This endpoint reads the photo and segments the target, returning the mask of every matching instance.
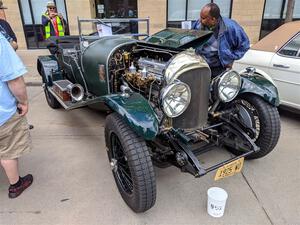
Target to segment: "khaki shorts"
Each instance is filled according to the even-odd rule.
[[[25,116],[21,116],[17,113],[15,113],[8,121],[1,126],[0,127],[0,159],[15,159],[19,157],[25,153],[30,151],[31,149],[31,139],[30,135],[29,128],[26,117]]]

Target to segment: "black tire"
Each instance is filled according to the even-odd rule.
[[[44,91],[46,99],[48,104],[51,108],[56,109],[61,107],[61,105],[53,95],[48,91],[48,87],[46,86],[45,85]]]
[[[38,62],[38,71],[40,74],[41,75],[44,87],[44,92],[46,100],[49,106],[54,109],[57,109],[61,107],[61,105],[56,99],[49,91],[48,89],[46,76],[43,68],[39,61]]]
[[[111,114],[106,117],[105,134],[106,145],[108,149],[108,157],[110,162],[113,167],[113,174],[116,184],[123,199],[132,210],[137,213],[144,212],[149,209],[155,204],[156,198],[156,184],[154,170],[148,148],[143,138],[139,137],[123,120],[116,112]]]
[[[260,147],[261,150],[246,157],[246,159],[255,159],[263,157],[272,151],[276,145],[279,139],[281,127],[279,114],[277,109],[275,106],[271,105],[258,96],[254,95],[244,95],[237,99],[234,104],[238,104],[246,109],[249,114],[249,118],[251,118],[253,127],[257,132],[255,137],[253,137],[257,146]],[[240,155],[242,152],[238,150],[231,147],[226,147],[229,151],[236,155]]]

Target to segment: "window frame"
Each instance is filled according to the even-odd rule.
[[[290,58],[294,58],[299,59],[300,57],[300,45],[299,48],[297,51],[296,56],[291,56],[280,53],[281,49],[282,50],[296,38],[299,37],[300,39],[300,32],[297,33],[291,38],[278,50],[276,54],[283,57]]]

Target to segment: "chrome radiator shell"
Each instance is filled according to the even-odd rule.
[[[208,117],[209,93],[211,76],[211,72],[208,66],[204,65],[203,67],[190,70],[184,72],[176,78],[190,86],[191,92],[191,101],[188,107],[184,113],[177,117],[173,119],[173,127],[178,128],[191,130],[200,128],[206,125]]]

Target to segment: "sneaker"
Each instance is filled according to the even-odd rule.
[[[15,198],[19,196],[22,192],[32,184],[33,180],[33,176],[30,174],[29,174],[25,176],[20,178],[21,180],[21,185],[17,187],[11,187],[10,185],[9,189],[9,193],[8,194],[9,198]]]

